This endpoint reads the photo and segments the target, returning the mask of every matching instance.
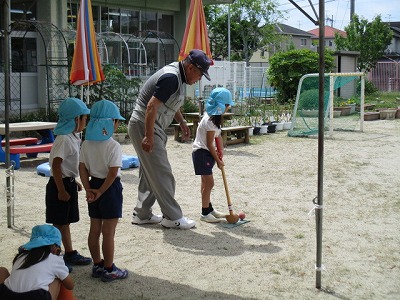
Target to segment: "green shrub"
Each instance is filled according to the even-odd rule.
[[[302,76],[306,74],[315,73],[319,73],[319,57],[318,53],[307,49],[302,49],[298,50],[293,50],[285,52],[279,52],[273,55],[269,60],[270,66],[268,70],[268,79],[272,86],[276,88],[278,92],[278,99],[280,103],[286,103],[290,100],[296,97],[297,90],[299,81]],[[334,66],[334,59],[331,53],[328,49],[325,53],[325,73],[330,72]]]
[[[199,110],[199,106],[198,101],[195,100],[189,97],[186,97],[184,101],[184,103],[182,107],[181,108],[181,112],[183,113],[198,112]]]
[[[300,94],[300,97],[298,106],[298,110],[303,110],[301,109],[308,110],[317,110],[319,106],[319,89],[311,89],[305,91]],[[329,92],[326,90],[324,90],[324,107],[325,109],[329,100]]]
[[[307,90],[301,93],[300,96],[300,100],[298,105],[298,109],[300,110],[304,109],[305,110],[311,110],[318,109],[319,90],[317,89],[310,89],[312,90]]]
[[[371,95],[376,92],[378,91],[378,90],[372,82],[366,79],[365,80],[364,95]],[[360,95],[361,91],[361,80],[358,80],[356,90],[358,95]]]

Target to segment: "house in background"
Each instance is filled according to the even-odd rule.
[[[277,43],[272,44],[268,46],[268,49],[264,49],[256,51],[253,55],[250,60],[250,66],[255,67],[267,67],[270,56],[279,51],[291,49],[291,48],[300,49],[306,48],[307,49],[313,49],[312,43],[312,39],[313,35],[305,31],[283,24],[276,24],[275,27],[276,31],[281,37],[281,41]]]
[[[336,50],[336,46],[334,42],[335,37],[335,33],[337,32],[341,35],[345,37],[346,37],[347,33],[343,31],[330,26],[325,26],[325,30],[324,34],[325,38],[325,46],[327,49]],[[319,28],[314,29],[307,32],[313,35],[312,40],[313,45],[317,46],[319,43]]]
[[[387,48],[384,57],[379,61],[393,61],[400,62],[400,22],[386,22],[384,23],[389,25],[391,30],[392,30],[393,36],[391,43]]]

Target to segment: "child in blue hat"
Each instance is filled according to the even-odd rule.
[[[119,219],[122,217],[123,189],[121,182],[122,152],[121,145],[111,137],[119,125],[120,120],[126,120],[120,114],[118,107],[112,102],[108,100],[100,100],[91,107],[90,120],[86,129],[85,141],[82,144],[79,167],[81,180],[86,191],[86,197],[88,204],[88,208],[90,219],[90,230],[88,240],[88,244],[94,264],[92,270],[92,277],[101,278],[102,281],[107,282],[119,279],[125,279],[128,275],[128,271],[119,269],[114,263],[114,239],[116,227]],[[100,248],[100,235],[103,234],[102,245]],[[103,259],[99,250],[103,249]]]
[[[11,275],[6,268],[0,266],[0,299],[56,299],[60,289],[60,283],[67,289],[71,291],[74,287],[74,282],[70,275],[67,267],[61,255],[61,233],[57,228],[51,225],[46,224],[33,226],[31,237],[29,242],[20,247],[19,253],[14,257]]]
[[[81,142],[80,133],[85,128],[86,124],[87,116],[90,112],[85,103],[79,99],[75,98],[67,98],[60,104],[58,112],[59,119],[54,130],[56,137],[51,150],[49,158],[50,172],[50,177],[46,187],[46,223],[51,223],[60,230],[65,252],[64,259],[67,265],[87,265],[91,263],[91,259],[83,256],[73,249],[70,228],[70,223],[75,223],[79,221],[78,195],[78,191],[82,190],[82,185],[74,179],[79,176],[79,154]]]
[[[221,153],[217,153],[215,141],[221,145],[223,144],[221,134],[221,115],[227,111],[229,107],[234,105],[230,91],[224,88],[219,87],[212,90],[210,97],[206,103],[206,112],[200,122],[196,132],[196,137],[193,144],[192,158],[196,175],[201,175],[201,187],[202,209],[200,220],[211,223],[220,222],[221,218],[225,218],[226,214],[220,213],[213,208],[211,201],[211,191],[214,186],[214,180],[212,170],[215,164],[221,169],[224,164],[222,160],[223,154],[223,147],[221,147]]]

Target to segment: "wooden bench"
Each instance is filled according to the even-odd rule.
[[[224,146],[241,143],[249,143],[249,128],[251,128],[251,126],[236,126],[232,127],[225,127],[221,128],[221,135],[223,140],[223,144]],[[227,138],[230,137],[229,139]]]
[[[174,127],[174,140],[179,142],[183,142],[182,139],[182,131],[180,125],[181,124],[171,124],[172,127]],[[187,123],[187,126],[190,128],[191,132],[191,137],[193,137],[193,123]]]
[[[19,169],[20,167],[20,154],[30,154],[30,157],[35,157],[39,153],[50,152],[51,149],[53,145],[53,143],[48,143],[44,144],[41,144],[25,146],[11,146],[10,149],[10,161],[14,161],[15,162],[14,169]]]
[[[12,139],[9,141],[9,145],[12,146],[25,145],[36,144],[40,141],[36,138],[32,138],[29,137],[25,138]],[[5,147],[6,141],[4,140],[1,141],[1,146],[4,147]]]

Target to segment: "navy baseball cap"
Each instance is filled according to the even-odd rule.
[[[209,67],[213,64],[212,60],[209,58],[207,56],[202,50],[196,49],[194,49],[190,51],[188,56],[191,63],[201,70],[203,75],[210,81],[211,80],[209,75],[208,72]]]

